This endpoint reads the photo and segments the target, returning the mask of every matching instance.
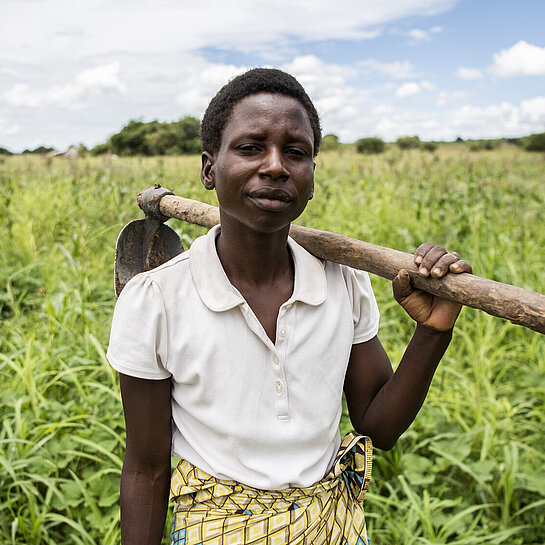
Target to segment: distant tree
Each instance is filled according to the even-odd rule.
[[[421,143],[421,147],[423,150],[432,152],[436,150],[438,146],[439,145],[435,142],[428,141],[430,142],[423,142]]]
[[[407,149],[416,149],[420,147],[421,142],[418,136],[404,136],[406,137],[401,137],[397,139],[396,143],[400,149],[406,150]]]
[[[200,129],[200,124],[199,120],[193,117],[185,117],[171,124],[176,134],[178,150],[174,153],[189,154],[198,154],[201,152]]]
[[[378,154],[384,152],[385,148],[385,143],[381,138],[375,137],[368,137],[360,139],[356,142],[356,149],[358,153],[373,154]]]
[[[545,151],[545,133],[539,133],[533,134],[528,136],[525,143],[525,149],[528,151],[539,151],[537,152]]]
[[[2,147],[0,147],[0,155],[13,155],[13,153],[7,149]]]
[[[147,124],[141,121],[135,120],[130,120],[128,124],[119,132],[111,136],[109,141],[111,152],[121,155],[154,155],[148,151],[148,147],[146,143],[146,134],[152,134],[158,124],[157,120]]]
[[[90,150],[82,143],[81,142],[77,148],[79,156],[83,157],[88,155]]]
[[[32,150],[25,149],[22,153],[23,154],[45,154],[49,153],[55,149],[51,147],[39,146]]]
[[[111,152],[120,155],[142,155],[146,156],[159,155],[174,155],[199,153],[201,149],[199,132],[200,128],[200,123],[198,119],[190,117],[186,117],[171,123],[154,121],[146,123],[138,120],[132,120],[119,132],[110,138],[109,143]]]
[[[465,141],[460,137],[458,136],[455,141],[458,143],[462,143]]]
[[[334,134],[328,134],[323,137],[320,147],[320,150],[323,151],[337,150],[342,145],[339,141],[338,136]]]
[[[469,149],[472,151],[489,151],[499,148],[500,140],[476,140],[474,141],[469,141]]]
[[[90,154],[93,156],[103,155],[106,154],[111,153],[111,147],[109,143],[109,142],[101,144],[100,144],[94,147],[90,150]]]

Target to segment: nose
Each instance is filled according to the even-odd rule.
[[[283,156],[282,150],[275,147],[272,147],[265,153],[259,174],[269,176],[274,179],[287,179],[289,176],[289,172],[285,164],[285,159]]]

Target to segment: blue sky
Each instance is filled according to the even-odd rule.
[[[199,2],[180,0],[84,0],[0,0],[0,146],[15,151],[46,145],[62,149],[81,142],[90,147],[103,142],[131,119],[172,121],[186,115],[200,117],[210,98],[226,80],[252,66],[277,66],[290,72],[302,82],[322,115],[324,133],[335,133],[347,143],[365,136],[378,136],[391,141],[401,136],[417,134],[422,139],[488,138],[520,136],[545,130],[545,3],[541,0],[496,1],[484,0],[323,0],[203,0]]]

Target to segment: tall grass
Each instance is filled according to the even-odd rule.
[[[73,162],[22,156],[0,161],[0,544],[119,543],[118,484],[124,446],[124,426],[116,376],[104,358],[114,300],[112,267],[116,236],[125,223],[140,216],[134,200],[137,192],[157,181],[181,195],[214,203],[214,196],[200,187],[198,157],[155,159],[80,159]],[[534,545],[545,543],[545,490],[543,438],[545,434],[545,337],[467,308],[460,317],[452,343],[438,371],[427,400],[416,421],[391,452],[376,452],[371,489],[365,503],[371,538],[376,544],[499,543]],[[433,153],[390,151],[381,156],[363,156],[348,152],[326,152],[318,157],[316,194],[299,223],[337,232],[410,252],[423,240],[434,240],[460,252],[480,275],[545,293],[545,162],[543,157],[508,148],[499,151],[471,153],[453,146]],[[380,337],[395,365],[414,328],[392,298],[388,281],[372,278],[382,314]],[[188,243],[204,230],[170,221]]]

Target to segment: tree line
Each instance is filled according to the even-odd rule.
[[[105,142],[90,149],[80,143],[78,150],[81,155],[89,154],[93,155],[112,154],[120,156],[152,156],[197,154],[201,153],[200,132],[200,121],[196,118],[187,116],[173,122],[131,120],[117,133],[113,135]],[[465,144],[473,151],[497,149],[503,143],[517,145],[528,151],[545,152],[545,132],[518,138],[487,140],[464,140],[457,137],[456,142]],[[357,152],[367,154],[378,154],[386,151],[387,143],[378,137],[368,137],[357,140],[353,145],[341,143],[335,134],[328,134],[323,137],[321,151],[337,150],[347,146],[354,146]],[[402,136],[394,142],[401,149],[419,149],[427,151],[434,151],[440,142],[421,141],[418,136]],[[24,150],[22,154],[46,154],[52,152],[53,148],[41,146],[31,150]],[[13,155],[10,151],[0,146],[0,155]]]

